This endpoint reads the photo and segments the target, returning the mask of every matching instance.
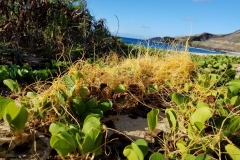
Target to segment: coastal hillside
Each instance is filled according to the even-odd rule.
[[[239,30],[229,34],[216,35],[208,33],[204,33],[197,36],[194,36],[190,38],[190,46],[198,47],[203,48],[210,49],[218,51],[229,52],[240,52],[240,30]]]
[[[210,49],[212,50],[226,52],[240,52],[240,30],[238,30],[234,32],[229,34],[213,34],[205,32],[200,34],[192,35],[194,36],[189,36],[169,37],[164,37],[160,38],[160,37],[151,38],[150,40],[155,41],[169,43],[185,44],[188,39],[188,41],[190,46],[200,48]]]

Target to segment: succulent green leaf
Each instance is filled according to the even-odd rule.
[[[90,115],[86,117],[84,121],[84,125],[89,122],[91,122],[95,123],[99,125],[101,124],[99,119],[93,116],[94,115]]]
[[[84,113],[81,118],[81,121],[85,121],[85,120],[88,116],[95,117],[100,120],[102,118],[103,114],[102,110],[98,109],[94,109],[90,110]],[[96,113],[93,113],[94,112]]]
[[[163,154],[159,153],[156,153],[156,152],[152,154],[149,158],[149,160],[167,160]]]
[[[32,98],[36,96],[38,94],[34,92],[27,92],[27,95],[25,95],[29,98]]]
[[[171,132],[176,132],[178,128],[179,124],[178,123],[176,112],[175,113],[174,109],[166,109],[165,112],[167,118],[171,129],[173,131]]]
[[[178,107],[179,105],[180,109],[183,109],[181,110],[185,109],[185,108],[187,104],[190,100],[190,98],[188,97],[183,96],[182,94],[176,93],[172,93],[170,96],[172,101],[174,101],[177,105]]]
[[[92,109],[97,106],[97,99],[95,98],[93,98],[89,100],[85,103],[86,107],[87,110]]]
[[[50,146],[54,148],[58,153],[59,155],[63,157],[67,156],[67,154],[72,152],[76,147],[76,142],[73,136],[67,132],[61,132],[56,135],[52,135],[51,139],[50,140]]]
[[[83,143],[79,145],[79,148],[82,155],[84,155],[94,150],[94,141],[91,137],[91,136],[87,134],[88,135],[85,135]]]
[[[94,143],[95,144],[94,147],[95,151],[93,153],[95,156],[103,154],[102,153],[102,148],[100,147],[102,143],[103,135],[103,134],[104,133],[100,132]]]
[[[81,115],[86,111],[86,107],[84,103],[81,99],[77,98],[74,98],[73,101],[72,105],[73,105],[74,110],[76,110],[76,112],[80,115]]]
[[[71,124],[69,126],[69,131],[75,138],[76,135],[79,131],[79,127],[77,125]]]
[[[197,108],[197,110],[191,115],[190,120],[191,124],[193,125],[197,122],[199,122],[203,124],[211,117],[213,113],[212,114],[212,109],[208,107],[199,107],[201,108]]]
[[[98,103],[97,108],[101,109],[103,112],[104,112],[111,109],[113,105],[113,104],[108,98],[107,100],[103,100]]]
[[[240,104],[240,97],[238,96],[233,96],[235,97],[231,97],[230,102],[230,104],[232,104],[236,106],[239,106]]]
[[[196,158],[195,160],[212,160],[212,158],[206,154],[199,154]]]
[[[127,157],[128,160],[140,160],[136,152],[133,151],[135,150],[133,150],[131,145],[129,145],[125,147],[123,151],[123,155],[126,157]]]
[[[12,103],[15,102],[11,99],[8,99],[4,97],[1,97],[0,95],[0,105],[1,103],[0,108],[0,120],[2,118],[5,113],[5,111],[9,103],[12,102]]]
[[[194,155],[190,154],[186,154],[186,157],[185,155],[184,160],[195,160],[196,158]]]
[[[240,130],[240,116],[234,116],[232,117],[231,118],[231,119],[226,129],[226,130],[229,134],[233,134]]]
[[[143,139],[139,139],[135,141],[135,143],[139,148],[143,154],[143,156],[146,156],[148,152],[148,143]]]
[[[11,79],[5,79],[3,82],[11,91],[17,93],[15,92],[20,92],[21,90],[17,82]]]
[[[83,132],[85,136],[82,145],[78,139],[80,146],[80,151],[83,155],[87,153],[91,152],[96,149],[101,145],[102,136],[103,136],[101,132],[102,132],[100,121],[97,118],[93,117],[89,117],[91,118],[87,118],[83,125],[82,132]],[[99,154],[101,151],[101,149],[99,149],[93,154]]]
[[[240,79],[236,79],[232,80],[225,85],[228,87],[229,93],[228,93],[230,97],[228,98],[230,98],[237,95],[239,93],[240,89]]]
[[[197,104],[197,108],[206,107],[210,107],[209,104],[202,102],[198,102]]]
[[[197,127],[198,130],[201,131],[205,128],[205,125],[203,123],[199,122],[195,122],[194,124],[196,128]]]
[[[64,76],[63,76],[61,80],[62,80],[62,82],[66,89],[66,92],[70,98],[72,96],[76,86],[75,83],[75,82],[70,76],[66,75]]]
[[[158,85],[154,83],[155,84],[152,84],[147,87],[147,91],[148,93],[152,93],[158,90]]]
[[[27,123],[28,115],[28,111],[24,108],[26,107],[20,106],[22,107],[17,107],[15,103],[13,102],[9,102],[7,106],[5,111],[6,117],[7,122],[8,122],[12,129],[19,131],[20,131],[24,128],[26,121]]]
[[[126,92],[127,88],[128,87],[124,84],[120,84],[116,86],[114,90],[115,93],[122,93]]]
[[[181,149],[181,153],[182,152],[186,150],[187,143],[185,141],[181,140],[179,140],[176,144],[177,147],[180,151]]]
[[[58,99],[61,104],[65,104],[67,99],[67,97],[64,92],[60,89],[59,89],[55,91],[55,95]]]
[[[157,125],[158,121],[158,119],[159,109],[152,109],[147,115],[148,125],[150,132],[153,132],[155,129]]]
[[[196,64],[200,67],[202,67],[207,63],[203,60],[200,61]]]
[[[79,90],[79,95],[83,98],[87,97],[90,93],[89,89],[87,88],[89,87],[81,87]]]
[[[144,160],[144,156],[141,150],[138,146],[138,145],[133,142],[132,141],[131,145],[134,152],[138,155],[138,159],[140,160]]]
[[[68,127],[64,124],[60,122],[55,122],[51,123],[51,124],[49,128],[49,132],[53,135],[57,135],[59,133],[63,132],[67,132],[68,131]]]
[[[82,78],[83,77],[82,73],[78,71],[74,71],[73,74],[73,75],[76,80]]]
[[[240,149],[233,145],[229,144],[225,146],[225,148],[227,152],[233,160],[239,160],[240,158]]]

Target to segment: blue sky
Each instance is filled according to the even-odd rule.
[[[118,32],[118,36],[147,39],[146,38],[170,36],[180,36],[198,34],[205,32],[216,34],[225,34],[233,32],[240,29],[240,0],[87,0],[87,7],[91,13],[96,19],[105,18],[109,29],[114,36]],[[118,21],[116,17],[117,16],[119,20],[119,30],[118,27]]]

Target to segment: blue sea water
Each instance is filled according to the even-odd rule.
[[[172,45],[160,42],[154,42],[145,40],[130,38],[125,37],[121,37],[122,41],[123,42],[129,44],[137,45],[147,47],[153,48],[157,48],[165,50],[169,50],[184,51],[186,47],[178,45],[177,47],[176,45],[172,46]],[[189,47],[188,50],[190,52],[197,53],[202,54],[200,53],[207,54],[226,54],[224,53],[218,52],[211,50],[209,50],[201,48]]]

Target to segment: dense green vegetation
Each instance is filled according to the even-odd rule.
[[[117,37],[111,35],[107,27],[104,19],[97,20],[91,15],[87,8],[87,3],[83,0],[77,0],[73,1],[67,0],[49,0],[45,1],[33,0],[24,0],[26,1],[18,0],[3,0],[0,4],[0,15],[1,19],[0,24],[0,37],[1,41],[0,46],[1,56],[10,55],[11,60],[21,64],[23,55],[29,55],[34,54],[38,57],[50,58],[51,59],[61,58],[61,56],[66,56],[74,61],[79,58],[86,57],[93,57],[93,55],[97,53],[97,57],[109,51],[116,51],[121,52],[119,46],[121,43]]]

